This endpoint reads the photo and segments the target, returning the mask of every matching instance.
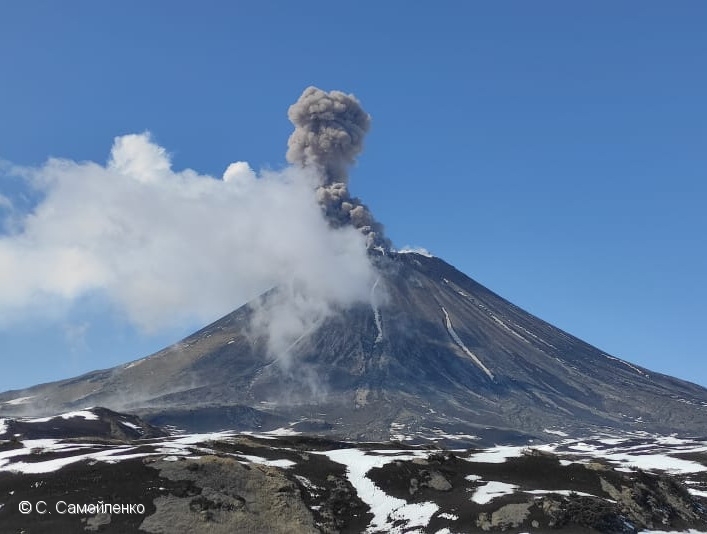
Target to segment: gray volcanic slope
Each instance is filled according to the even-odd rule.
[[[37,415],[88,406],[100,406],[136,413],[154,424],[170,424],[194,431],[225,429],[270,429],[289,425],[293,430],[327,432],[354,439],[401,439],[405,436],[477,435],[489,441],[541,437],[547,428],[577,435],[597,431],[642,431],[707,436],[707,389],[644,369],[611,356],[537,318],[491,292],[440,259],[413,253],[394,253],[372,257],[381,276],[373,290],[385,301],[376,308],[366,303],[342,310],[297,341],[290,349],[290,366],[268,355],[266,339],[251,335],[250,323],[255,306],[268,307],[272,293],[238,309],[183,340],[142,360],[71,379],[0,394],[0,414]],[[22,403],[7,403],[19,397],[33,397]]]

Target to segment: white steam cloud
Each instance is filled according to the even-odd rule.
[[[83,296],[98,294],[109,300],[135,326],[150,331],[190,321],[212,320],[274,286],[280,286],[283,297],[268,321],[260,321],[268,331],[273,351],[281,351],[337,307],[367,300],[374,276],[366,249],[366,236],[350,225],[332,226],[323,215],[314,192],[322,183],[321,171],[330,167],[304,165],[258,175],[244,162],[232,163],[221,178],[200,175],[192,170],[174,171],[167,151],[153,142],[147,134],[116,137],[107,165],[52,159],[40,167],[11,168],[10,173],[23,179],[41,195],[38,204],[28,213],[13,206],[11,194],[0,197],[0,327],[7,327],[14,320],[45,314],[48,309],[67,310]]]

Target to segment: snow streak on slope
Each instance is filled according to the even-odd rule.
[[[442,310],[445,316],[445,322],[447,330],[449,334],[457,345],[488,375],[491,380],[494,380],[494,376],[486,366],[467,348],[453,328],[450,318],[445,308],[441,307]]]
[[[381,319],[380,315],[380,311],[377,305],[375,298],[375,291],[378,284],[380,280],[380,275],[376,280],[372,287],[371,292],[371,305],[373,309],[375,322],[377,329],[378,334],[375,340],[376,344],[382,341],[383,336]]]
[[[515,328],[519,329],[539,342],[550,348],[557,349],[553,345],[540,338],[529,330],[511,321],[511,326],[503,320],[498,317],[485,305],[470,295],[460,289],[456,284],[445,278],[441,280],[450,288],[484,312],[488,317],[501,327],[512,335],[526,343],[531,343],[529,339],[523,334],[518,333]]]
[[[644,372],[630,363],[615,357],[609,355],[605,353],[602,354],[607,358],[611,360],[616,361],[630,368],[639,374],[648,378],[649,378],[649,375]]]
[[[514,336],[526,343],[529,343],[529,341],[510,327],[503,321],[497,317],[493,314],[489,312],[490,318],[497,324]]]

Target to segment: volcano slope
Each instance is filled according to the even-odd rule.
[[[371,302],[337,311],[295,340],[285,354],[271,354],[266,336],[254,334],[251,326],[255,313],[266,313],[277,299],[275,289],[175,344],[139,361],[71,379],[0,394],[0,414],[41,415],[99,405],[136,414],[155,425],[172,425],[189,431],[273,429],[281,427],[360,440],[467,440],[475,443],[524,441],[558,432],[576,436],[603,430],[707,436],[707,390],[692,383],[665,376],[615,358],[537,318],[495,294],[440,259],[416,253],[371,253],[379,275],[371,290]]]

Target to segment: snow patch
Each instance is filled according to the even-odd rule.
[[[294,436],[299,435],[302,433],[289,428],[283,427],[268,431],[262,433],[271,436]]]
[[[564,437],[568,437],[568,434],[562,431],[558,430],[548,429],[544,429],[543,431],[548,434],[558,435],[559,436]]]
[[[631,467],[646,470],[660,470],[677,474],[687,474],[707,471],[707,467],[695,462],[660,454],[630,455],[631,454],[616,453],[618,454],[597,455],[613,463],[617,463],[622,467]]]
[[[523,490],[523,493],[526,493],[536,495],[541,495],[554,494],[566,496],[575,495],[588,497],[601,498],[595,495],[579,491],[569,490],[547,490],[537,489],[535,490]],[[604,500],[610,500],[609,498]]]
[[[210,441],[220,441],[218,440],[226,441],[236,434],[232,431],[223,431],[219,432],[198,434],[191,434],[180,436],[170,441],[164,443],[165,446],[174,447],[193,445]],[[246,432],[242,432],[242,434],[246,434]]]
[[[453,514],[447,513],[442,513],[437,516],[443,519],[454,520],[454,521],[459,519],[459,517]]]
[[[23,397],[12,399],[13,400],[3,402],[2,404],[15,405],[25,404],[26,403],[30,400],[34,398],[34,396],[25,396],[27,397]]]
[[[307,478],[303,476],[299,475],[294,475],[294,476],[304,487],[313,492],[315,492],[320,488],[314,484]]]
[[[405,246],[396,252],[399,254],[418,254],[430,258],[434,257],[428,250],[422,247],[417,247]]]
[[[297,464],[291,460],[285,459],[270,460],[261,457],[252,455],[248,455],[237,453],[236,456],[244,458],[249,462],[263,465],[272,467],[287,468],[293,467]]]
[[[407,435],[402,432],[406,427],[405,423],[392,422],[390,426],[389,433],[389,439],[392,441],[400,441],[398,442],[407,441],[411,441],[416,438],[414,435]]]
[[[527,448],[523,446],[496,446],[496,447],[473,454],[465,459],[468,461],[478,463],[504,463],[509,458],[520,457]]]
[[[491,481],[476,489],[471,499],[474,502],[478,504],[486,504],[495,498],[514,493],[518,486],[501,482]]]
[[[463,433],[453,434],[448,434],[443,431],[439,429],[434,429],[433,432],[435,436],[426,438],[432,441],[438,441],[444,439],[455,441],[463,440],[466,441],[473,441],[481,439],[479,436],[468,434]]]
[[[121,460],[144,457],[158,454],[155,453],[123,454],[129,451],[135,449],[135,447],[117,447],[109,450],[52,459],[52,460],[33,462],[16,462],[9,465],[5,465],[6,462],[0,464],[0,471],[20,472],[26,474],[36,474],[52,472],[56,471],[67,465],[84,460],[93,460],[114,463]],[[57,444],[55,440],[28,440],[25,444],[25,448],[7,452],[16,452],[11,456],[33,454],[32,450],[42,449],[46,452],[53,452],[62,450],[61,446]],[[51,446],[36,446],[39,441],[44,442],[53,442]],[[67,446],[64,451],[70,450]],[[30,444],[35,446],[27,448]],[[74,446],[71,450],[75,450]]]
[[[374,516],[366,532],[378,532],[401,533],[417,526],[426,526],[438,509],[437,505],[431,502],[409,504],[405,501],[388,495],[370,480],[366,475],[372,468],[381,467],[394,460],[403,460],[415,458],[416,454],[405,454],[411,451],[379,451],[382,455],[370,455],[358,449],[340,449],[329,451],[317,451],[313,453],[325,455],[335,462],[346,466],[347,478],[356,490],[359,497],[370,507],[370,511]],[[401,520],[406,521],[404,525],[394,526],[392,522]]]
[[[48,422],[59,417],[66,420],[69,419],[79,417],[83,418],[87,420],[99,420],[99,417],[93,413],[87,410],[83,410],[81,411],[67,412],[67,413],[41,418],[23,418],[21,421],[31,423],[37,423]]]
[[[658,444],[665,445],[682,445],[691,443],[691,440],[677,438],[675,434],[668,436],[662,436],[657,438],[656,441]]]

